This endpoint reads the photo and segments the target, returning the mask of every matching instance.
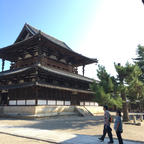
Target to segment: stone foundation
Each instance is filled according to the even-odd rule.
[[[21,117],[45,117],[49,116],[66,115],[76,115],[76,114],[78,115],[79,113],[76,108],[76,106],[0,106],[0,116],[4,116]],[[90,111],[90,114],[91,112],[94,116],[96,113],[103,113],[102,107],[98,106],[88,106],[85,108]],[[78,106],[84,108],[86,107],[83,106]]]

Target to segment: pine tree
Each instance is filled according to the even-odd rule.
[[[101,105],[107,105],[112,108],[115,107],[121,108],[122,104],[122,101],[120,97],[117,93],[117,89],[116,91],[117,87],[118,89],[117,84],[115,78],[110,76],[107,72],[104,66],[99,65],[98,67],[97,74],[98,77],[100,81],[99,82],[99,83],[94,82],[91,86],[91,88],[95,93],[95,101],[96,101]]]

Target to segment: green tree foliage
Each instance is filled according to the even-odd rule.
[[[123,119],[124,121],[128,121],[129,120],[128,111],[127,96],[126,98],[127,92],[127,88],[126,81],[127,77],[131,74],[131,68],[129,63],[127,63],[126,66],[122,66],[119,64],[114,64],[116,71],[118,75],[117,74],[117,78],[119,82],[120,96],[121,94],[122,101],[123,117]]]
[[[140,68],[142,72],[142,73],[139,78],[140,78],[141,81],[144,82],[144,46],[138,45],[137,52],[137,56],[139,56],[135,59],[134,60],[134,61]]]
[[[142,100],[144,96],[143,97],[144,93],[143,95],[144,91],[143,92],[144,87],[143,84],[139,79],[140,75],[141,77],[142,72],[138,65],[136,64],[132,64],[126,63],[126,65],[124,66],[119,65],[121,64],[115,64],[115,67],[118,74],[117,77],[119,81],[119,85],[121,97],[123,101],[123,111],[124,115],[123,117],[124,121],[128,121],[129,117],[128,119],[128,109],[127,100],[128,100],[133,103],[133,102],[137,102],[136,101],[141,99]]]
[[[117,92],[117,83],[114,77],[111,77],[106,71],[104,66],[98,65],[97,75],[100,81],[99,83],[94,82],[91,86],[91,88],[95,93],[95,102],[96,100],[99,104],[104,105],[108,105],[110,107],[115,107],[113,106],[120,108],[121,108],[122,104],[122,101],[118,93]]]
[[[117,77],[111,76],[108,74],[104,66],[98,65],[97,75],[100,81],[98,82],[95,81],[91,86],[91,88],[95,93],[95,101],[102,105],[107,105],[110,107],[114,107],[121,108],[122,106],[123,114],[123,119],[124,121],[128,121],[129,120],[128,111],[128,104],[127,102],[131,103],[135,103],[138,101],[143,104],[144,102],[144,83],[140,80],[141,76],[143,73],[141,69],[138,64],[133,64],[127,63],[123,66],[120,64],[114,64],[117,73]]]
[[[138,45],[137,52],[137,56],[138,56],[135,60],[134,58],[134,62],[138,65],[141,70],[142,73],[140,74],[139,78],[135,79],[135,81],[134,79],[131,85],[132,85],[131,87],[135,87],[136,90],[137,88],[137,92],[139,88],[139,91],[136,96],[135,92],[132,91],[134,91],[133,88],[131,88],[131,99],[133,99],[133,102],[136,103],[136,101],[135,96],[137,99],[138,102],[139,100],[139,108],[140,106],[143,110],[144,106],[144,95],[143,97],[144,93],[143,95],[144,91],[143,85],[144,83],[144,46]],[[140,79],[141,82],[138,81],[138,79]]]
[[[141,77],[142,72],[138,65],[134,65],[133,67],[133,71],[130,76],[127,82],[129,86],[128,87],[128,99],[129,99],[131,103],[137,103],[138,101],[139,105],[139,108],[143,107],[141,106],[144,105],[144,84],[143,82],[139,80],[140,75]]]

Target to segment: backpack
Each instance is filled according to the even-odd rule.
[[[113,120],[113,119],[111,115],[110,114],[109,120],[110,124]]]

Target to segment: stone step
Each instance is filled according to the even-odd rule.
[[[76,109],[79,114],[83,116],[93,116],[93,114],[87,110],[84,106],[76,106]]]

